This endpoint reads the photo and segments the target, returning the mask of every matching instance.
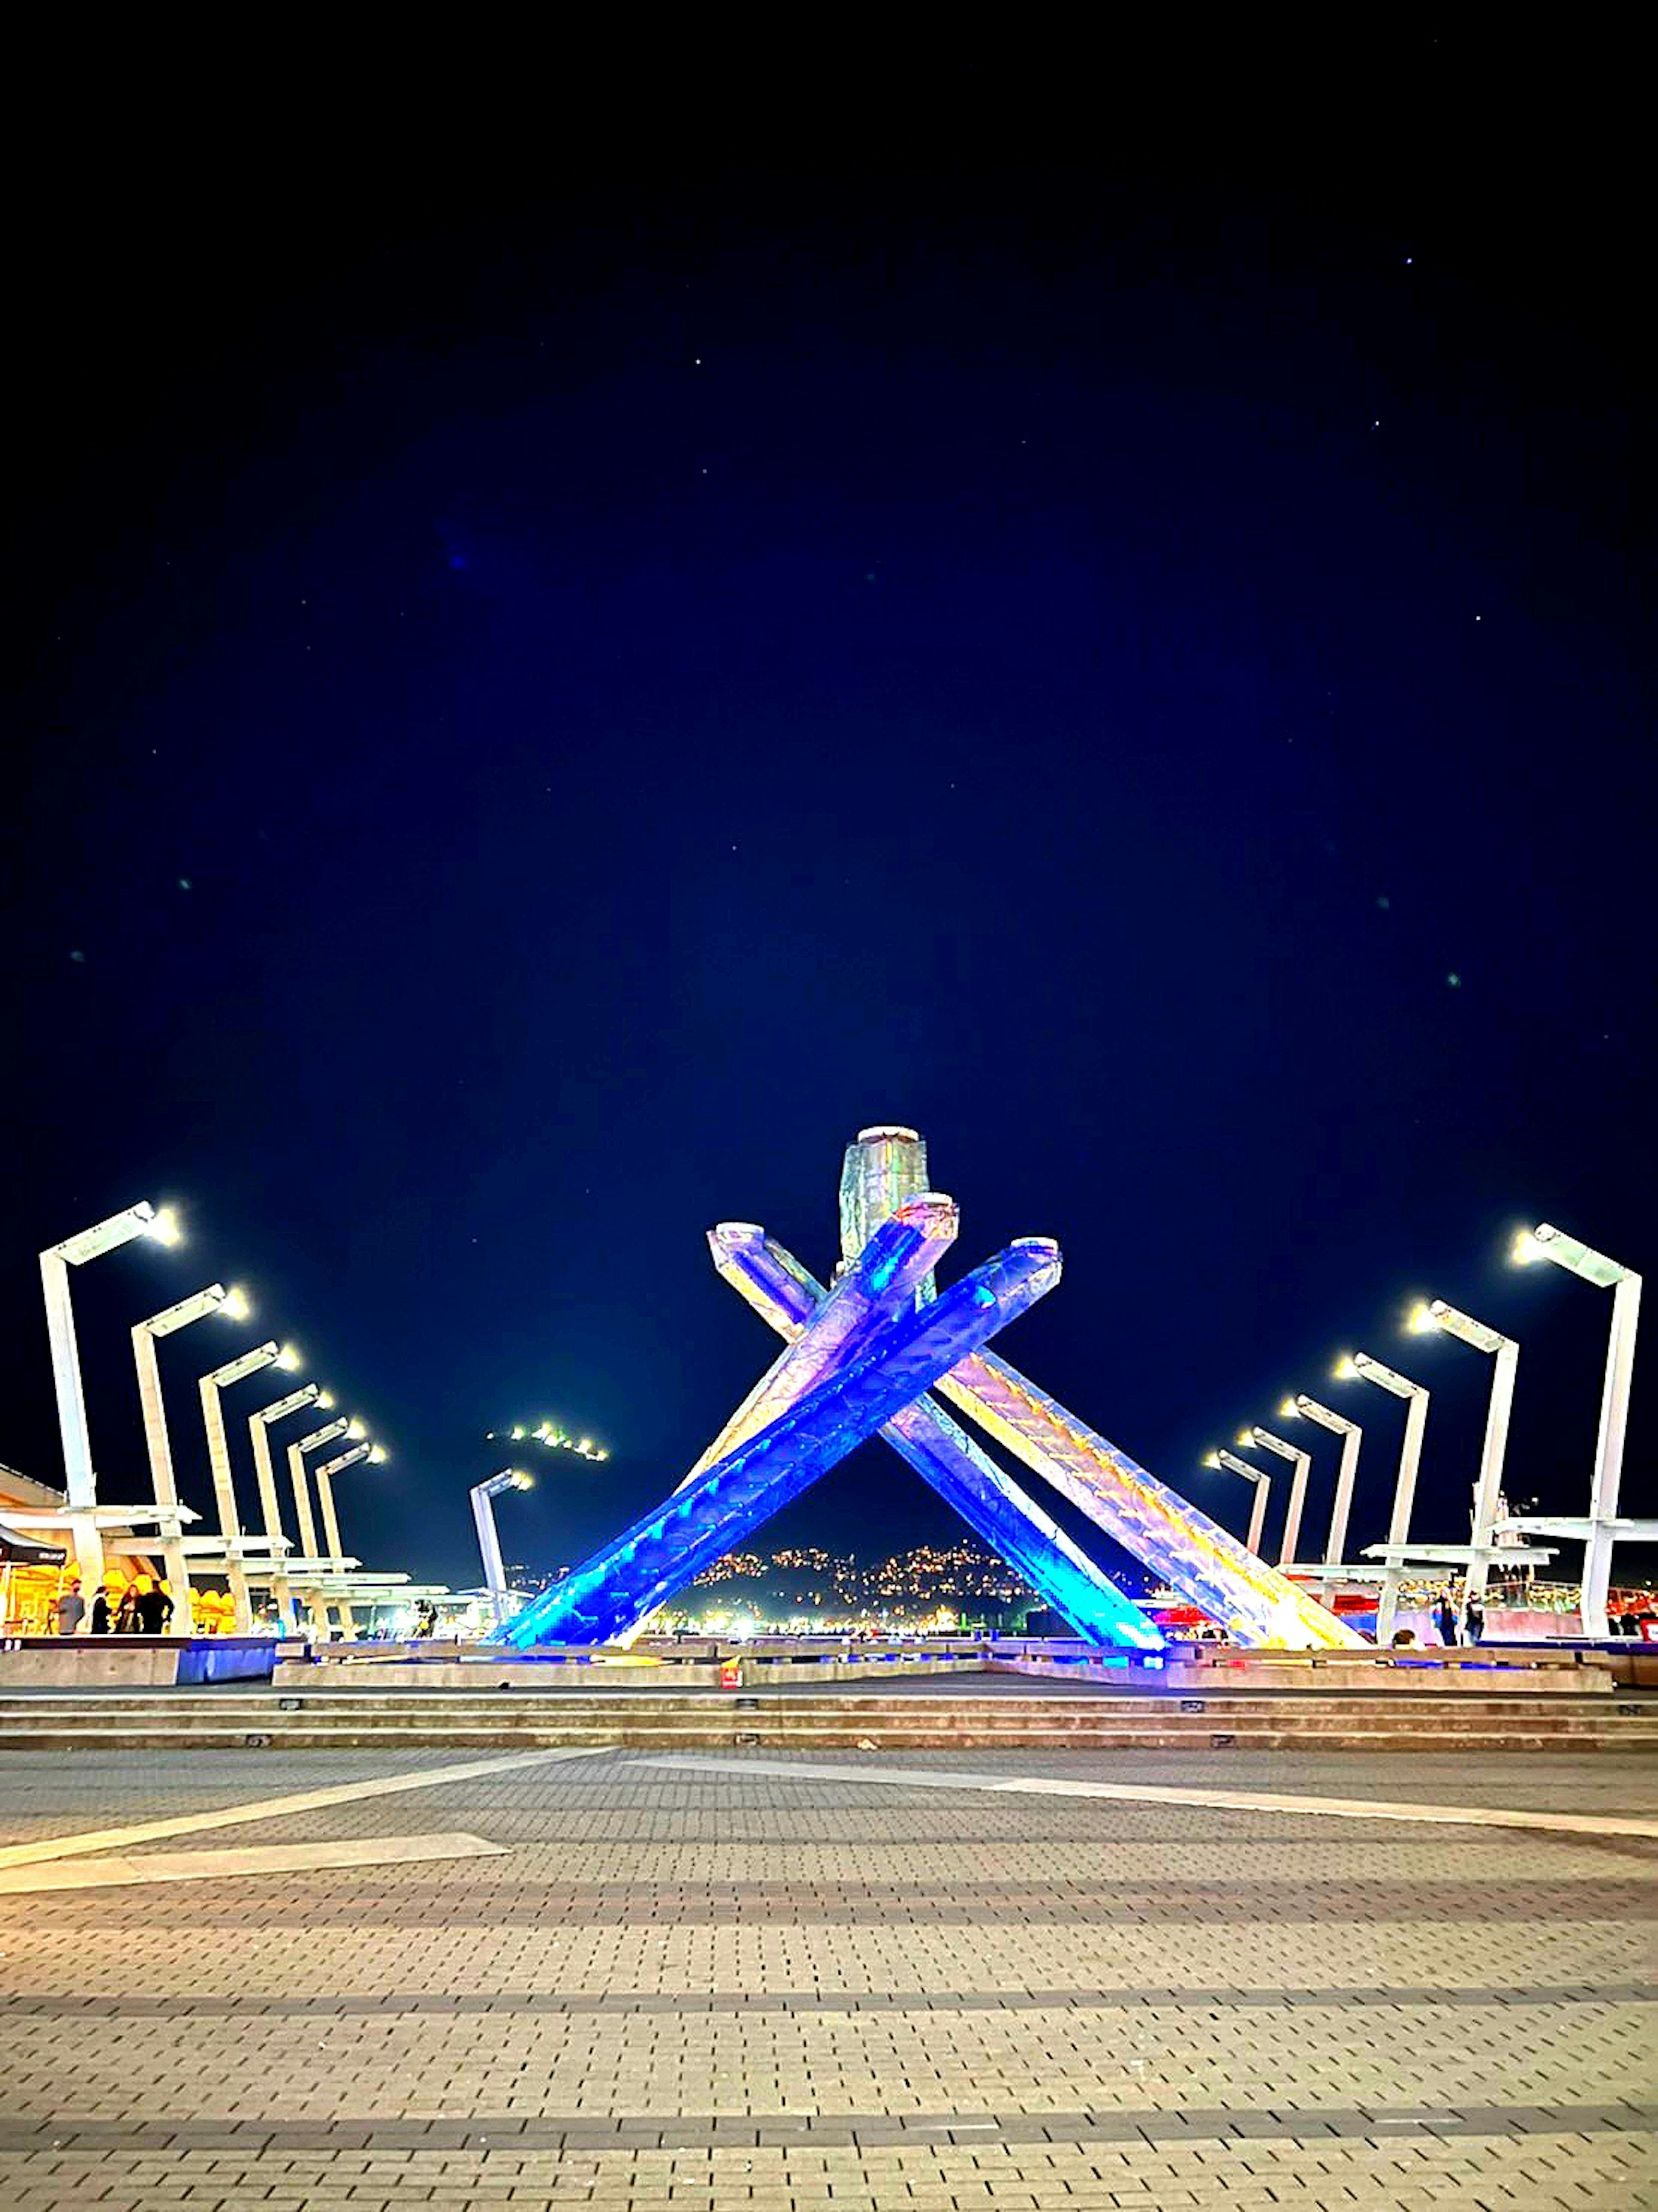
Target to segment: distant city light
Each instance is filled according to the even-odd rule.
[[[606,1462],[610,1455],[608,1449],[596,1444],[589,1436],[577,1437],[562,1428],[554,1419],[544,1419],[531,1428],[523,1424],[513,1425],[507,1433],[513,1442],[536,1441],[549,1449],[562,1449],[596,1462]],[[495,1440],[498,1431],[486,1431],[486,1440]]]

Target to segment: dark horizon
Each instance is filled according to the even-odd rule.
[[[0,1309],[12,1366],[0,1461],[62,1482],[34,1252],[141,1197],[180,1206],[189,1243],[128,1250],[78,1272],[76,1302],[102,1494],[124,1498],[144,1467],[127,1328],[211,1279],[249,1286],[252,1327],[203,1322],[162,1350],[185,1496],[208,1503],[191,1380],[238,1346],[287,1335],[393,1454],[341,1487],[349,1550],[463,1587],[478,1580],[465,1492],[501,1463],[485,1431],[553,1415],[611,1448],[603,1468],[549,1453],[503,1534],[510,1558],[568,1562],[671,1486],[773,1354],[769,1334],[712,1272],[703,1232],[726,1218],[762,1221],[820,1273],[831,1263],[841,1149],[866,1124],[912,1123],[963,1214],[958,1267],[1023,1233],[1059,1237],[1066,1280],[999,1348],[1123,1449],[1237,1529],[1248,1499],[1199,1460],[1294,1390],[1368,1406],[1355,1541],[1379,1540],[1399,1428],[1390,1403],[1328,1376],[1336,1353],[1363,1347],[1435,1386],[1416,1534],[1461,1535],[1490,1372],[1475,1353],[1398,1334],[1409,1300],[1439,1293],[1522,1340],[1509,1495],[1581,1510],[1594,1437],[1607,1301],[1550,1267],[1508,1268],[1512,1231],[1546,1218],[1641,1268],[1658,1224],[1643,1146],[1653,1063],[1646,875],[1652,825],[1629,255],[1617,178],[1517,157],[1523,126],[1496,114],[1376,179],[1382,95],[1341,166],[1289,184],[1243,163],[1183,172],[1040,162],[841,177],[693,166],[340,208],[245,186],[239,253],[203,231],[143,251],[150,193],[30,244],[22,261],[32,441],[12,557],[11,1185]],[[896,1551],[959,1525],[876,1444],[774,1523],[766,1540]],[[1625,1507],[1653,1511],[1654,1395],[1637,1362]],[[1429,103],[1446,128],[1478,80],[1477,50],[1447,41]],[[250,1517],[245,1413],[278,1392],[248,1384],[229,1403]],[[1322,1531],[1334,1450],[1322,1440],[1306,1526]]]

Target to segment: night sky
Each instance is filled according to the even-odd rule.
[[[185,1495],[206,1504],[191,1378],[264,1333],[289,1335],[393,1454],[341,1487],[348,1549],[462,1585],[477,1580],[465,1489],[503,1462],[484,1431],[551,1414],[612,1447],[605,1468],[544,1456],[537,1493],[502,1509],[508,1558],[567,1561],[671,1486],[772,1353],[769,1333],[713,1274],[703,1232],[726,1217],[763,1221],[822,1273],[831,1261],[840,1151],[864,1123],[912,1121],[963,1212],[962,1264],[1024,1232],[1062,1241],[1066,1281],[1001,1346],[1150,1468],[1242,1527],[1248,1494],[1199,1458],[1298,1387],[1369,1415],[1355,1536],[1378,1539],[1399,1430],[1391,1401],[1327,1379],[1337,1352],[1363,1347],[1437,1385],[1416,1534],[1463,1535],[1489,1366],[1461,1346],[1399,1335],[1411,1297],[1442,1294],[1522,1338],[1509,1495],[1579,1510],[1593,1447],[1606,1301],[1555,1270],[1503,1265],[1513,1227],[1546,1217],[1638,1267],[1658,1258],[1649,1158],[1651,772],[1637,590],[1648,513],[1635,473],[1628,181],[1533,131],[1527,104],[1486,98],[1480,56],[1425,42],[1307,154],[1116,161],[1113,137],[965,136],[931,161],[720,159],[704,143],[440,182],[428,167],[273,181],[252,149],[187,215],[184,166],[124,169],[118,190],[54,204],[22,243],[9,283],[27,331],[8,595],[5,1397],[0,1461],[62,1480],[34,1251],[142,1196],[181,1206],[188,1245],[133,1248],[76,1278],[96,1457],[106,1496],[141,1495],[143,1453],[127,1325],[210,1279],[247,1284],[255,1328],[203,1322],[163,1351]],[[917,1480],[871,1445],[775,1525],[777,1537],[885,1550],[956,1526]],[[1638,1379],[1625,1500],[1650,1513],[1655,1391]],[[1324,1439],[1309,1516],[1321,1531],[1334,1453]]]

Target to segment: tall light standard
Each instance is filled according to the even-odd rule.
[[[495,1631],[499,1631],[504,1620],[507,1583],[492,1503],[495,1496],[507,1490],[526,1490],[532,1486],[533,1478],[522,1471],[507,1468],[471,1488],[471,1497],[487,1589],[490,1598]]]
[[[69,1271],[143,1235],[168,1246],[179,1243],[180,1233],[174,1211],[141,1202],[41,1252],[39,1255],[64,1458],[70,1537],[83,1589],[94,1591],[103,1582],[103,1551],[96,1518],[96,1488],[73,1317]]]
[[[275,1363],[291,1370],[299,1364],[298,1353],[270,1340],[213,1370],[199,1379],[198,1388],[232,1601],[234,1626],[237,1634],[250,1635],[252,1626],[251,1599],[243,1551],[243,1541],[220,1395],[224,1389]]]
[[[270,1545],[271,1595],[285,1630],[291,1625],[292,1590],[283,1567],[283,1539],[270,1437],[270,1428],[306,1405],[331,1406],[331,1398],[313,1382],[295,1390],[249,1416],[249,1430],[265,1533]]]
[[[1586,1637],[1602,1638],[1610,1634],[1606,1609],[1614,1544],[1619,1536],[1649,1541],[1658,1535],[1658,1525],[1619,1519],[1620,1483],[1642,1282],[1642,1276],[1546,1223],[1517,1237],[1512,1256],[1517,1265],[1545,1259],[1613,1295],[1611,1328],[1588,1516],[1582,1520],[1528,1517],[1509,1524],[1524,1532],[1578,1537],[1586,1544],[1580,1601],[1581,1626]]]
[[[188,1637],[191,1628],[191,1592],[155,1341],[214,1312],[236,1321],[247,1319],[250,1309],[243,1292],[216,1283],[133,1326],[131,1338],[147,1447],[169,1586],[173,1600],[172,1633]]]
[[[287,1456],[300,1535],[301,1556],[313,1562],[321,1557],[307,1478],[305,1455],[345,1435],[351,1423],[343,1415],[287,1446]],[[327,1627],[327,1607],[313,1597],[309,1603],[313,1624],[325,1637]]]
[[[1284,1568],[1294,1563],[1311,1462],[1311,1454],[1256,1425],[1239,1435],[1238,1443],[1243,1448],[1259,1447],[1268,1450],[1292,1463],[1294,1469],[1283,1533],[1278,1565]]]
[[[1438,1298],[1413,1309],[1406,1325],[1412,1334],[1425,1334],[1437,1329],[1492,1358],[1494,1364],[1485,1429],[1473,1497],[1470,1555],[1465,1585],[1464,1607],[1483,1594],[1486,1583],[1509,1424],[1519,1346],[1518,1342]]]
[[[1279,1412],[1285,1417],[1302,1417],[1342,1437],[1342,1447],[1324,1555],[1324,1565],[1333,1567],[1343,1560],[1362,1435],[1360,1425],[1302,1393],[1285,1400]]]
[[[384,1449],[364,1441],[354,1443],[352,1449],[316,1468],[317,1490],[330,1555],[337,1568],[343,1572],[345,1561],[332,1489],[332,1477],[365,1459],[374,1464],[382,1464],[388,1456]],[[337,1601],[341,1627],[349,1634],[354,1632],[355,1621],[350,1603],[342,1595]],[[361,1424],[354,1421],[348,1425],[347,1436],[364,1434]]]
[[[1382,1547],[1367,1547],[1367,1554],[1382,1557],[1385,1570],[1379,1591],[1376,1626],[1377,1644],[1389,1645],[1395,1626],[1400,1589],[1406,1570],[1406,1554],[1430,1396],[1428,1389],[1364,1352],[1343,1356],[1334,1370],[1335,1380],[1362,1379],[1406,1401],[1406,1412],[1387,1540]]]
[[[1223,1468],[1249,1480],[1254,1492],[1248,1534],[1245,1540],[1246,1548],[1259,1558],[1271,1480],[1270,1475],[1258,1467],[1242,1460],[1224,1449],[1210,1453],[1204,1464],[1214,1468]]]

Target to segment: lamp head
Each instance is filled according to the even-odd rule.
[[[243,1322],[252,1317],[252,1305],[245,1291],[240,1286],[233,1285],[224,1292],[217,1310],[226,1318],[237,1322]]]
[[[349,1439],[354,1442],[362,1440],[367,1435],[366,1427],[359,1419],[353,1417],[346,1423],[344,1433]]]
[[[301,1355],[298,1348],[291,1344],[284,1344],[279,1349],[276,1357],[276,1364],[285,1371],[297,1371],[302,1362]]]
[[[1218,1453],[1212,1450],[1205,1455],[1202,1464],[1206,1468],[1212,1470],[1219,1470],[1222,1463]]]
[[[1408,1310],[1405,1324],[1406,1333],[1416,1335],[1430,1335],[1440,1325],[1442,1301],[1427,1302],[1419,1300],[1415,1302]]]
[[[165,1206],[152,1212],[143,1232],[155,1242],[167,1247],[176,1246],[182,1241],[183,1232],[177,1209],[171,1206]]]
[[[1597,1286],[1610,1289],[1627,1279],[1633,1271],[1545,1222],[1517,1238],[1512,1256],[1519,1265],[1544,1258]]]
[[[370,1447],[367,1455],[369,1465],[383,1465],[390,1456],[385,1447],[376,1444]]]
[[[332,1394],[325,1389],[319,1389],[317,1393],[315,1402],[319,1409],[325,1410],[331,1409],[335,1403]]]
[[[1297,1396],[1286,1396],[1281,1402],[1278,1409],[1280,1418],[1291,1419],[1299,1417],[1303,1408]]]
[[[1333,1379],[1343,1382],[1357,1378],[1360,1370],[1355,1356],[1350,1353],[1344,1353],[1338,1358],[1332,1370]]]

